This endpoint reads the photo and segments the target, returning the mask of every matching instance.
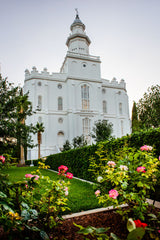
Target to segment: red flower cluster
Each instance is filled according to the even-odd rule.
[[[58,167],[58,175],[62,175],[68,177],[66,178],[72,179],[73,178],[73,174],[69,172],[65,173],[67,172],[66,171],[68,170],[68,167],[63,165],[62,165]],[[66,175],[64,174],[66,173]]]
[[[147,223],[143,223],[138,219],[133,221],[135,222],[133,223],[135,223],[137,228],[140,227],[144,228],[149,225],[145,224]]]

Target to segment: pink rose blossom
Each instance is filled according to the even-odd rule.
[[[116,199],[119,194],[118,194],[117,190],[113,189],[112,188],[109,192],[109,197],[114,198],[112,199]]]
[[[39,178],[39,176],[38,175],[26,174],[25,177],[27,178],[31,178],[35,177],[35,180],[38,180]]]
[[[63,176],[68,169],[68,167],[63,165],[62,165],[58,167],[58,171],[59,171],[58,175],[62,174]]]
[[[159,157],[159,162],[160,160],[160,155]]]
[[[138,172],[145,172],[143,173],[147,172],[145,170],[146,168],[142,166],[139,167],[135,170]]]
[[[145,145],[140,148],[142,152],[143,151],[150,151],[154,148],[151,146]]]
[[[108,161],[107,164],[109,166],[113,167],[117,164],[113,161]]]
[[[100,193],[100,190],[97,190],[95,193],[96,197],[100,195],[101,191]]]
[[[5,162],[5,158],[2,154],[0,157],[0,162],[1,160],[3,164]]]
[[[70,179],[74,178],[73,177],[73,174],[68,172],[67,171],[66,177]]]

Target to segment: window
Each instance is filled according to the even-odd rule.
[[[89,85],[88,87],[85,83],[85,85],[81,86],[81,91],[82,105],[82,109],[84,110],[88,110],[90,108],[89,95]]]
[[[61,130],[60,133],[59,131],[57,135],[58,139],[58,147],[61,151],[63,149],[64,139],[64,134]]]
[[[92,121],[88,118],[84,118],[86,119],[82,119],[83,133],[84,137],[85,135],[85,139],[86,139],[88,144],[90,144],[91,139],[90,134],[90,121]]]
[[[41,123],[42,123],[42,117],[38,117],[38,122]]]
[[[123,120],[121,120],[121,136],[125,135],[124,134],[124,133]]]
[[[63,118],[59,118],[58,121],[59,123],[63,123]]]
[[[41,86],[42,85],[41,82],[38,82],[38,86]]]
[[[39,111],[42,109],[42,96],[39,95],[38,98],[38,106],[37,107]]]
[[[103,113],[107,113],[107,102],[104,100],[102,104],[103,106]]]
[[[123,114],[122,107],[122,103],[119,103],[119,114],[122,115]]]
[[[63,88],[62,87],[61,83],[60,85],[59,83],[57,87],[59,88],[57,89],[59,89]]]
[[[58,110],[63,110],[63,102],[62,97],[59,97],[58,100]]]
[[[103,95],[104,94],[106,93],[106,89],[104,87],[102,90]]]

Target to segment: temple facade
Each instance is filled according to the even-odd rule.
[[[113,136],[117,138],[131,133],[131,127],[129,115],[129,107],[125,81],[122,78],[119,82],[114,78],[111,80],[103,79],[101,76],[101,61],[99,56],[94,56],[89,54],[89,46],[91,43],[90,38],[86,35],[85,26],[80,19],[77,12],[75,19],[70,28],[71,32],[66,42],[68,49],[63,63],[59,72],[50,74],[45,67],[40,73],[34,66],[31,71],[25,69],[24,93],[29,92],[29,99],[32,103],[33,110],[35,113],[27,119],[27,123],[31,123],[35,124],[38,122],[44,124],[45,130],[42,134],[41,151],[41,157],[59,152],[62,148],[65,141],[69,139],[70,143],[74,137],[84,135],[88,143],[91,144],[94,142],[90,135],[95,121],[105,119],[113,124]],[[38,153],[38,148],[36,147],[32,149],[28,149],[28,159],[37,159]],[[35,145],[37,142],[37,136],[33,134],[33,138]]]

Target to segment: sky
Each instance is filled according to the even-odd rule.
[[[59,72],[67,51],[66,40],[70,33],[70,26],[73,22],[76,14],[75,8],[78,8],[79,16],[81,20],[86,26],[86,32],[91,41],[90,50],[90,54],[96,56],[100,56],[101,62],[101,77],[110,80],[114,77],[119,81],[123,78],[125,81],[129,98],[130,118],[133,102],[137,102],[152,85],[160,84],[160,0],[63,0],[0,0],[0,70],[3,78],[8,77],[8,81],[18,85],[23,86],[24,82],[24,73],[25,69],[31,70],[33,66],[36,66],[38,71],[42,71],[46,67],[50,73],[55,72]]]

